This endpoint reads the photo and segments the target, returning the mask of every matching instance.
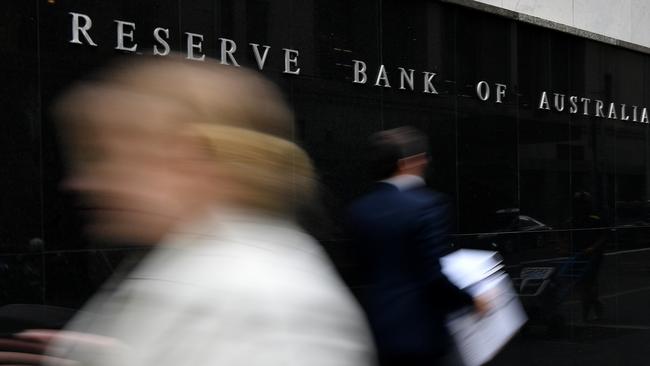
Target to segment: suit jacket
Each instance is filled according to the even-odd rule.
[[[361,292],[361,300],[366,310],[380,355],[405,355],[412,354],[437,356],[446,353],[450,339],[445,324],[446,313],[473,304],[472,297],[454,286],[442,273],[439,258],[445,253],[450,222],[450,201],[443,195],[420,186],[400,191],[394,184],[378,183],[373,190],[353,203],[348,210],[348,225],[357,249],[366,286]]]
[[[133,272],[110,293],[98,295],[86,308],[86,313],[73,321],[68,330],[105,336],[115,340],[112,347],[95,347],[73,340],[61,340],[51,348],[54,356],[80,361],[84,365],[142,366],[147,365],[221,365],[236,366],[275,365],[362,366],[373,365],[374,355],[371,336],[361,309],[336,274],[323,251],[308,235],[287,220],[246,214],[212,218],[172,236],[155,248]]]

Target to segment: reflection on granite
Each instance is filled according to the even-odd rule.
[[[203,53],[213,57],[219,56],[218,37],[232,38],[240,47],[236,56],[243,66],[257,67],[247,43],[268,44],[272,47],[264,74],[280,85],[296,113],[296,137],[312,157],[320,175],[322,203],[314,203],[303,217],[304,226],[323,242],[346,277],[354,277],[354,266],[341,222],[344,206],[371,184],[364,175],[364,141],[374,131],[409,124],[422,130],[430,137],[432,168],[427,177],[430,186],[451,196],[456,204],[454,246],[499,250],[514,277],[526,266],[545,266],[573,256],[572,198],[576,192],[590,192],[595,210],[606,226],[584,230],[608,231],[601,281],[606,322],[583,325],[575,292],[568,295],[562,306],[565,333],[548,334],[543,326],[515,341],[494,364],[514,365],[539,355],[541,364],[589,364],[592,354],[616,358],[611,350],[572,344],[602,343],[622,352],[634,336],[621,329],[643,332],[649,324],[647,314],[649,273],[647,263],[650,222],[650,158],[647,125],[537,109],[541,91],[583,96],[632,105],[650,105],[650,56],[644,54],[446,2],[375,0],[192,1],[164,0],[93,2],[76,0],[61,2],[11,2],[5,15],[5,50],[11,54],[0,61],[5,80],[0,98],[4,123],[0,124],[0,192],[0,301],[2,305],[24,303],[75,308],[81,305],[122,262],[139,248],[92,246],[82,232],[83,218],[75,209],[75,197],[60,191],[66,168],[49,107],[61,90],[119,54],[114,50],[116,18],[136,22],[135,40],[143,54],[152,53],[154,26],[170,27],[170,48],[185,53],[184,31],[204,34]],[[650,6],[644,0],[596,1],[614,17],[632,13],[632,22],[597,24],[594,1],[539,1],[485,0],[490,4],[587,28],[597,25],[624,37],[625,30],[650,46],[645,19],[650,18]],[[70,10],[93,17],[92,34],[99,47],[70,44]],[[383,64],[388,70],[392,88],[353,83],[352,60],[365,60],[371,80]],[[491,85],[502,82],[509,88],[502,104],[477,99],[475,85],[482,80]],[[301,76],[283,76],[281,47],[300,49]],[[416,70],[419,82],[417,90],[399,90],[399,67]],[[421,92],[423,71],[435,72],[438,95]],[[621,360],[636,354],[628,351]],[[551,7],[562,13],[550,14]]]

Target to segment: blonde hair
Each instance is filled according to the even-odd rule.
[[[204,140],[216,162],[228,171],[229,177],[235,185],[235,191],[228,193],[238,204],[275,213],[293,214],[314,198],[314,176],[311,162],[306,153],[290,141],[252,130],[226,126],[202,124],[193,126],[198,136]]]
[[[105,89],[128,92],[158,99],[171,106],[174,114],[164,128],[170,128],[170,132],[178,131],[195,135],[205,144],[210,156],[221,170],[225,170],[235,186],[234,191],[225,193],[238,205],[284,215],[295,213],[305,202],[312,201],[315,189],[313,168],[307,153],[293,142],[294,134],[293,115],[274,85],[256,73],[245,69],[221,65],[214,61],[196,62],[183,60],[177,56],[161,58],[139,58],[135,61],[123,62],[103,73],[96,81],[86,82],[68,94],[56,105],[55,112],[64,121],[84,119],[82,115],[93,112],[79,107],[79,100],[89,97],[88,89]]]

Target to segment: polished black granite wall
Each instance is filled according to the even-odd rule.
[[[650,108],[650,56],[438,1],[309,0],[131,1],[32,0],[3,2],[0,52],[2,121],[0,129],[0,304],[29,303],[79,307],[127,254],[140,251],[126,246],[108,248],[90,245],[81,233],[82,218],[74,211],[74,198],[58,188],[65,169],[48,109],[55,96],[72,83],[125,52],[116,51],[116,19],[136,23],[135,36],[139,54],[152,54],[154,27],[169,28],[171,49],[186,53],[185,31],[204,35],[203,52],[211,57],[219,57],[219,38],[230,38],[238,44],[237,59],[243,66],[256,67],[248,42],[272,46],[264,73],[280,85],[297,114],[297,139],[311,154],[321,175],[323,204],[327,218],[306,219],[346,272],[345,243],[339,217],[344,206],[368,186],[361,157],[363,142],[373,131],[408,124],[424,130],[430,138],[434,165],[429,175],[429,185],[450,195],[456,202],[455,246],[500,249],[514,278],[525,266],[549,266],[577,252],[572,241],[578,229],[571,226],[573,193],[586,190],[592,194],[603,227],[587,228],[608,237],[600,287],[605,307],[604,321],[595,325],[582,323],[575,288],[567,283],[567,295],[559,307],[566,325],[560,335],[534,334],[513,343],[498,364],[511,364],[560,352],[554,363],[580,364],[593,357],[607,364],[636,364],[639,353],[624,352],[622,347],[648,338],[650,294],[650,219],[648,215],[648,125],[626,121],[538,109],[540,92],[561,93]],[[92,17],[91,37],[99,46],[71,44],[71,11]],[[283,47],[299,50],[300,75],[283,74]],[[399,89],[399,67],[416,69],[415,91]],[[366,62],[369,82],[363,85],[353,83],[353,59]],[[422,92],[423,71],[435,72],[436,95]],[[392,88],[373,86],[380,63],[386,66]],[[474,89],[481,79],[493,86],[490,100],[481,102]],[[508,85],[504,103],[494,103],[494,83]],[[542,339],[559,340],[552,350],[533,342]]]

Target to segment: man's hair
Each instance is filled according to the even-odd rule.
[[[420,154],[426,154],[428,151],[428,146],[427,137],[416,128],[409,126],[404,126],[397,128],[391,129],[378,132],[370,136],[369,141],[367,154],[368,166],[371,178],[376,180],[388,178],[396,172],[399,160]]]

